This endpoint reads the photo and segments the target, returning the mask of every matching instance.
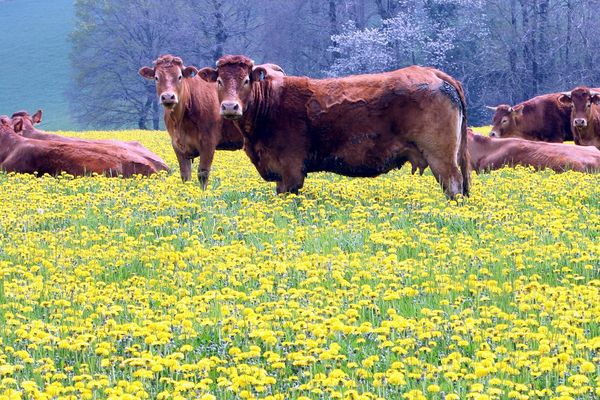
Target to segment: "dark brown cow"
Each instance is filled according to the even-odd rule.
[[[13,127],[11,118],[2,115],[0,119],[0,169],[8,172],[48,174],[55,175],[65,172],[75,176],[81,176],[96,173],[114,177],[119,176],[130,177],[136,174],[149,175],[158,172],[155,167],[144,158],[126,149],[115,151],[104,146],[87,143],[72,143],[26,138],[14,132],[22,130],[22,121],[17,121]]]
[[[570,92],[563,93],[560,100],[571,108],[571,119],[574,139],[576,144],[588,146],[594,146],[600,149],[600,90],[583,87],[579,87]]]
[[[164,107],[164,120],[171,139],[172,145],[178,160],[181,176],[184,181],[191,180],[192,159],[200,157],[198,169],[198,178],[203,188],[206,188],[215,150],[235,150],[243,148],[243,137],[235,125],[228,121],[223,121],[220,116],[215,84],[206,82],[196,77],[197,69],[192,66],[185,67],[181,58],[170,55],[163,55],[154,62],[154,67],[144,67],[139,70],[139,74],[144,78],[156,81],[156,90],[161,103]]]
[[[489,108],[495,111],[492,121],[493,126],[489,136],[503,138],[514,137],[530,140],[550,142],[562,142],[566,140],[573,140],[570,125],[570,107],[559,102],[560,93],[554,93],[535,97],[514,106],[504,105]]]
[[[168,165],[157,155],[153,153],[138,142],[134,141],[125,142],[114,140],[94,140],[63,136],[49,133],[44,131],[39,130],[34,126],[42,121],[42,110],[38,110],[32,117],[27,111],[20,111],[13,114],[11,118],[14,126],[20,119],[22,122],[22,130],[18,133],[25,137],[34,139],[47,140],[52,140],[61,142],[76,143],[84,143],[95,144],[112,148],[117,151],[123,148],[138,154],[143,157],[154,166],[157,171],[170,171]]]
[[[600,151],[592,146],[580,146],[572,144],[549,143],[515,138],[495,138],[478,135],[469,130],[468,135],[468,146],[472,167],[477,172],[493,170],[508,166],[513,167],[517,165],[533,167],[537,170],[548,168],[558,172],[569,170],[584,172],[600,172]]]
[[[255,66],[246,56],[225,56],[218,61],[217,69],[205,68],[198,73],[207,81],[217,82],[221,113],[225,118],[237,120],[245,139],[244,149],[264,179],[277,182],[277,192],[297,192],[302,186],[308,172],[329,171],[349,176],[373,177],[399,167],[412,158],[419,161],[417,165],[429,165],[448,196],[453,199],[457,194],[469,194],[469,164],[466,143],[466,121],[464,97],[461,84],[442,72],[431,68],[413,67],[386,73],[320,80],[303,77],[277,77],[261,66]]]

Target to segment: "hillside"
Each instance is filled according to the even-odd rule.
[[[2,40],[0,44],[0,82],[0,114],[9,114],[19,109],[34,111],[39,108],[44,109],[44,121],[42,129],[71,129],[76,128],[68,115],[68,105],[67,94],[70,73],[68,36],[74,25],[73,0],[9,0],[0,2],[0,26],[2,26]]]

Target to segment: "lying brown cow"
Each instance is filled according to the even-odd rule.
[[[14,130],[22,130],[22,121],[17,121],[13,127],[11,118],[2,115],[0,119],[0,169],[8,172],[48,174],[55,175],[65,172],[75,176],[81,176],[96,173],[114,177],[118,176],[129,177],[136,174],[149,175],[158,172],[156,168],[144,158],[126,149],[122,149],[116,152],[104,146],[86,143],[71,143],[27,138],[17,134]]]
[[[568,105],[571,110],[571,121],[575,143],[587,146],[594,146],[600,149],[600,90],[583,87],[578,87],[572,91],[563,93],[560,99],[564,104]]]
[[[355,177],[373,177],[399,167],[413,157],[421,161],[418,165],[429,165],[448,196],[452,198],[459,194],[469,194],[469,165],[466,141],[466,111],[462,87],[457,81],[442,72],[431,68],[413,67],[386,73],[320,80],[303,77],[275,76],[262,66],[255,66],[246,56],[225,56],[218,61],[217,69],[205,68],[198,73],[209,82],[217,82],[217,89],[223,117],[237,121],[245,138],[244,149],[264,179],[277,182],[277,192],[298,192],[308,172],[327,171]]]
[[[13,114],[11,118],[14,127],[18,121],[22,122],[21,126],[22,130],[16,132],[27,138],[45,140],[51,140],[70,143],[82,143],[95,144],[108,147],[118,151],[123,148],[138,154],[143,157],[154,166],[157,171],[169,171],[168,165],[157,155],[153,153],[138,142],[134,141],[126,142],[114,140],[94,140],[63,136],[49,133],[39,130],[34,126],[42,121],[42,110],[38,110],[32,117],[27,111],[20,111]]]
[[[468,147],[471,160],[472,168],[478,172],[498,169],[507,166],[513,167],[517,165],[533,167],[537,170],[548,168],[558,172],[569,170],[584,172],[600,172],[600,151],[592,146],[581,146],[570,144],[548,143],[536,141],[532,141],[516,138],[495,138],[478,135],[469,130],[468,135]]]
[[[489,108],[495,111],[492,121],[493,126],[489,136],[502,138],[515,137],[530,140],[550,142],[562,142],[566,140],[573,140],[570,125],[570,107],[559,101],[560,93],[555,93],[538,96],[514,106],[504,105]]]

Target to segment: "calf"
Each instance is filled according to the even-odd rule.
[[[600,172],[600,151],[592,146],[579,146],[571,144],[548,143],[536,141],[532,141],[516,138],[495,138],[478,135],[469,130],[468,135],[468,146],[473,170],[478,172],[499,169],[505,166],[513,167],[517,165],[528,167],[533,167],[537,170],[548,168],[558,172],[569,170],[584,172]]]
[[[564,104],[568,105],[571,111],[571,121],[575,143],[581,145],[589,145],[594,146],[600,149],[600,106],[600,90],[592,89],[585,87],[579,87],[569,92],[563,93],[560,99]]]
[[[191,180],[191,171],[192,159],[200,157],[198,169],[198,178],[204,190],[207,186],[211,167],[216,149],[235,150],[243,148],[243,137],[235,125],[228,121],[223,121],[220,116],[215,84],[206,82],[196,77],[197,69],[192,66],[184,66],[182,59],[171,55],[163,55],[156,60],[153,67],[144,67],[139,70],[139,74],[144,78],[156,81],[156,90],[160,101],[164,108],[164,120],[179,164],[180,172],[183,181]]]
[[[8,172],[49,174],[54,176],[63,172],[76,176],[80,176],[95,173],[116,176],[130,177],[135,174],[148,175],[158,172],[156,168],[144,158],[126,149],[114,150],[97,144],[60,142],[49,140],[32,139],[21,136],[14,131],[22,131],[22,121],[18,121],[13,125],[12,120],[3,115],[0,119],[0,169]]]
[[[257,66],[246,56],[225,56],[218,61],[217,69],[205,68],[198,73],[208,82],[216,82],[222,117],[236,121],[244,136],[246,153],[265,180],[277,182],[277,192],[297,192],[303,185],[305,177],[309,172],[328,171],[354,177],[373,177],[399,167],[412,158],[419,161],[417,165],[428,165],[449,198],[454,198],[459,194],[467,195],[469,188],[469,165],[466,141],[466,111],[463,91],[460,83],[439,70],[414,66],[393,72],[320,80],[303,77],[276,76],[262,66]]]

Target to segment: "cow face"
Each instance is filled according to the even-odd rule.
[[[182,94],[184,79],[192,78],[197,74],[198,70],[192,66],[185,67],[181,58],[168,55],[163,55],[154,62],[155,67],[144,67],[139,70],[139,74],[143,77],[150,80],[155,80],[157,93],[160,102],[166,109],[172,109],[177,106]]]
[[[591,90],[585,87],[578,87],[572,91],[562,93],[559,99],[560,102],[570,105],[572,110],[571,117],[573,127],[579,130],[587,127],[592,115],[592,104],[600,105],[600,93]]]
[[[500,105],[496,107],[487,107],[495,111],[495,114],[492,120],[493,127],[489,135],[491,137],[520,137],[520,132],[518,128],[518,121],[522,113],[523,108],[520,106],[513,107],[508,105]]]
[[[253,61],[243,56],[225,56],[218,61],[217,65],[217,69],[205,68],[199,71],[200,77],[209,82],[217,82],[218,97],[220,104],[220,113],[223,118],[235,120],[240,119],[253,101],[253,86],[260,83],[268,74],[267,69],[261,66],[254,67]]]

